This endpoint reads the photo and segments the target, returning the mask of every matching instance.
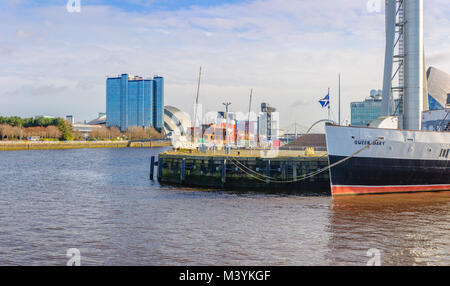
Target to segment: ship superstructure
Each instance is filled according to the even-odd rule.
[[[443,191],[450,190],[450,133],[445,129],[430,131],[422,130],[423,112],[428,110],[428,95],[426,81],[423,32],[423,0],[386,0],[386,53],[383,98],[383,116],[390,118],[389,110],[399,110],[398,120],[391,120],[397,125],[392,129],[369,127],[347,127],[328,124],[326,128],[327,143],[330,165],[330,176],[332,195],[341,195],[385,193],[430,191]],[[395,93],[398,93],[400,104],[395,108],[389,108]],[[392,81],[397,77],[399,81]]]

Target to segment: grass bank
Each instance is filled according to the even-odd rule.
[[[170,146],[172,142],[164,140],[157,140],[153,141],[144,141],[146,142],[138,141],[66,141],[68,142],[60,141],[45,141],[41,142],[23,141],[0,141],[0,151],[28,150],[39,150],[62,149],[71,149],[94,148],[144,148],[157,147]]]

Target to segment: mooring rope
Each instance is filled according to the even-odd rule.
[[[325,169],[316,171],[302,176],[300,176],[300,178],[293,180],[280,181],[272,178],[268,176],[259,173],[255,173],[259,175],[259,176],[266,177],[266,179],[261,178],[250,173],[241,168],[233,161],[231,161],[233,164],[234,165],[243,172],[252,177],[258,180],[263,182],[280,183],[292,183],[307,179],[311,177],[313,177],[324,171],[325,171]]]
[[[262,176],[266,178],[268,178],[275,181],[278,179],[276,178],[261,174],[247,166],[238,160],[234,156],[230,156],[231,159],[233,160],[245,169],[246,169],[251,172],[257,175]],[[295,176],[297,177],[291,177],[285,178],[288,180],[294,180],[296,179],[300,176]],[[315,157],[320,159],[329,155],[326,154],[321,156]],[[313,173],[315,172],[312,172],[309,174]],[[283,182],[286,181],[285,179]],[[240,167],[238,166],[237,166],[238,168]],[[317,169],[316,171],[318,171]],[[308,175],[307,173],[306,175]]]
[[[378,138],[366,146],[349,156],[337,162],[326,167],[312,172],[307,174],[302,175],[297,178],[289,178],[289,180],[285,180],[281,181],[274,178],[257,172],[244,165],[243,163],[239,162],[236,158],[232,156],[228,156],[228,158],[231,158],[231,162],[239,169],[243,172],[252,177],[260,181],[274,183],[292,183],[302,181],[311,178],[345,162],[359,154],[382,139],[383,138],[379,137]],[[236,163],[240,164],[245,168],[254,173],[253,174],[245,170],[236,164]]]
[[[272,177],[261,174],[251,169],[240,162],[234,157],[232,156],[228,156],[231,157],[233,159],[243,167],[250,171],[251,172],[255,173],[256,175],[263,176],[270,179],[277,180],[277,179]],[[306,132],[308,133],[303,134],[296,138],[296,140],[305,136],[308,135],[308,134],[311,129],[311,128]],[[328,154],[323,155],[315,158],[322,158],[328,156]],[[293,179],[297,179],[293,177],[286,178],[290,180]],[[239,166],[235,166],[238,167],[239,169]],[[245,172],[244,170],[241,171]]]

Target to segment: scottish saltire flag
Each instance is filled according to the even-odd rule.
[[[330,100],[329,97],[329,92],[323,99],[319,100],[320,105],[321,103],[322,108],[329,106],[327,107],[329,107]]]

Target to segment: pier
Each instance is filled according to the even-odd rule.
[[[198,151],[172,151],[160,154],[158,160],[158,172],[157,176],[160,183],[181,185],[192,187],[199,187],[242,190],[287,191],[295,193],[330,193],[330,188],[328,166],[328,157],[326,152],[310,154],[304,151],[247,150],[232,150],[229,155],[224,151],[209,151],[205,153]]]

